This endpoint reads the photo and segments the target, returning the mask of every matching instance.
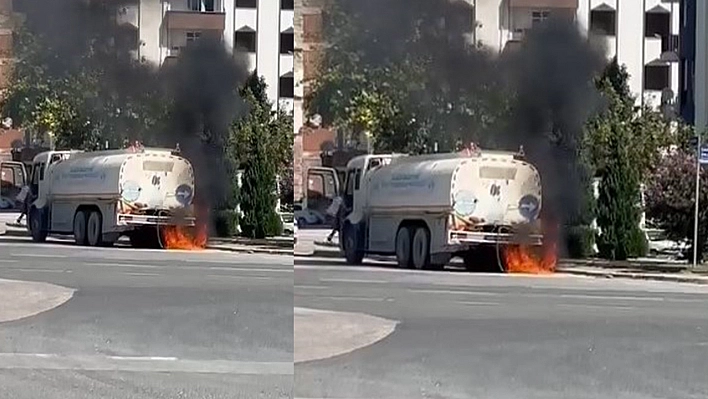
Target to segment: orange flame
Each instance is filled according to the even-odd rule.
[[[180,226],[167,226],[162,229],[162,237],[164,248],[171,250],[200,250],[205,248],[208,240],[206,228],[204,225],[197,226],[193,232]]]
[[[508,273],[525,274],[550,274],[555,272],[557,261],[556,246],[553,244],[540,249],[522,245],[505,247],[503,251],[503,259]]]

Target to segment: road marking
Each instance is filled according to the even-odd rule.
[[[225,374],[260,375],[293,375],[294,367],[292,362],[255,362],[224,360],[192,360],[169,357],[134,357],[112,356],[87,356],[81,355],[71,356],[48,354],[0,353],[0,369],[4,370],[21,369],[44,370],[120,371],[141,372],[173,372]]]
[[[25,272],[33,272],[54,273],[70,273],[73,271],[69,270],[58,270],[54,269],[24,268],[10,268],[9,270]]]
[[[17,263],[18,261],[19,260],[4,259],[0,259],[0,263]]]
[[[133,268],[156,269],[170,269],[193,270],[207,270],[230,271],[246,271],[261,272],[284,273],[294,273],[294,270],[285,269],[263,268],[251,268],[207,267],[195,266],[173,265],[150,265],[140,264],[118,263],[84,263],[85,265],[95,267],[118,267]]]
[[[266,280],[272,280],[276,278],[274,277],[260,276],[249,276],[227,275],[218,275],[210,274],[206,276],[209,277],[221,279],[226,278],[243,279],[247,279]]]
[[[44,258],[65,258],[69,257],[67,255],[45,254],[12,254],[9,256],[16,257],[25,257]]]
[[[354,301],[377,302],[392,302],[396,300],[392,298],[386,298],[364,297],[348,297],[326,296],[315,296],[315,298],[322,298],[339,301]]]
[[[390,281],[384,280],[378,280],[356,279],[346,279],[326,278],[320,278],[319,281],[322,282],[327,282],[350,283],[360,283],[369,284],[367,283],[376,284],[385,284],[390,283]]]
[[[665,298],[661,297],[652,297],[630,296],[606,296],[594,295],[572,294],[563,294],[559,295],[545,294],[532,294],[529,296],[544,296],[548,297],[550,296],[562,298],[587,299],[612,300],[618,300],[651,301],[665,301]]]
[[[295,270],[283,269],[261,268],[245,268],[213,267],[209,267],[208,270],[231,271],[251,271],[256,272],[287,273],[292,274]]]
[[[482,302],[462,301],[456,301],[456,303],[464,305],[477,306],[496,306],[501,305],[500,303],[496,302]]]
[[[640,309],[636,307],[626,306],[600,305],[584,304],[555,304],[556,307],[580,308],[601,309],[599,310],[606,309],[627,310],[634,311]]]
[[[305,285],[295,285],[294,288],[304,289],[321,290],[325,290],[331,288],[327,286],[323,286]]]
[[[123,273],[123,274],[131,276],[140,276],[138,277],[147,276],[160,276],[160,274],[156,273],[140,273],[134,272],[136,273]]]
[[[464,295],[487,296],[495,296],[502,295],[499,293],[492,292],[470,291],[448,290],[424,289],[407,289],[408,292],[419,293],[444,294],[457,294]]]

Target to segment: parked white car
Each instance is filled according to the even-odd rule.
[[[658,255],[662,254],[667,255],[679,255],[691,247],[689,240],[675,241],[668,239],[666,232],[664,230],[648,228],[645,232],[649,247],[650,254],[654,255]]]

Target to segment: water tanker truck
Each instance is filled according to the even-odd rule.
[[[129,236],[132,246],[143,247],[160,247],[159,228],[179,225],[188,228],[195,225],[192,201],[194,194],[194,175],[192,166],[188,161],[166,149],[133,149],[89,152],[67,151],[48,151],[36,155],[32,164],[30,191],[32,200],[28,210],[28,228],[34,241],[43,243],[49,234],[72,235],[77,245],[100,246],[113,245],[121,235]]]
[[[477,150],[473,152],[411,156],[393,154],[381,155],[365,155],[354,158],[347,165],[345,182],[341,193],[348,213],[340,225],[340,249],[348,264],[360,264],[366,255],[395,255],[399,267],[426,269],[442,268],[454,256],[462,257],[468,270],[503,270],[500,253],[508,245],[542,246],[542,237],[539,217],[541,206],[541,182],[538,170],[518,153]],[[311,182],[324,175],[323,180],[337,179],[336,172],[323,168],[314,168],[309,177]]]

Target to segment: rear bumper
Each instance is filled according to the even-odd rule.
[[[539,246],[543,244],[543,234],[538,234],[522,235],[518,234],[506,233],[480,232],[460,231],[448,231],[448,245],[454,245],[477,244],[495,244],[518,245],[522,245]]]
[[[118,225],[125,226],[139,226],[162,225],[173,225],[186,226],[188,227],[196,225],[196,218],[194,217],[157,216],[149,215],[144,215],[126,214],[118,213]]]

